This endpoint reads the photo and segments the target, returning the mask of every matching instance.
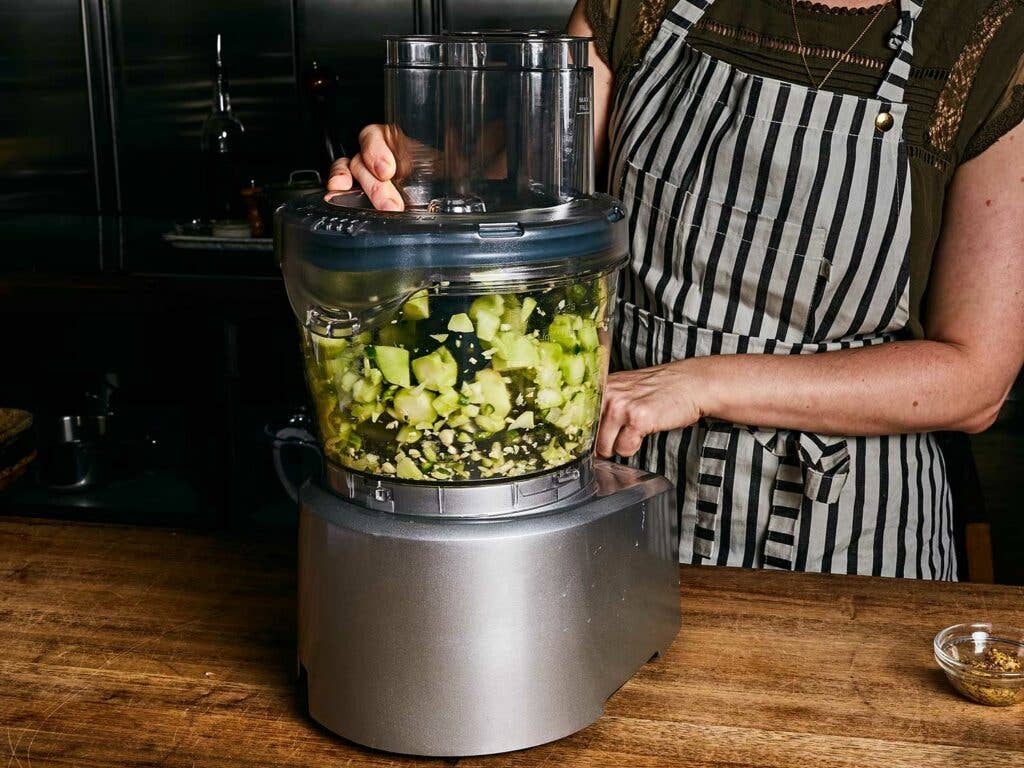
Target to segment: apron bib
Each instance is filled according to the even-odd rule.
[[[921,3],[901,0],[899,22],[889,38],[895,56],[874,98],[860,98],[749,74],[688,46],[686,34],[711,4],[705,0],[682,0],[667,16],[639,66],[617,92],[610,122],[612,189],[630,210],[631,264],[621,280],[616,314],[618,367],[629,370],[695,356],[719,354],[805,354],[884,343],[899,337],[909,318],[909,247],[912,205],[908,155],[902,131],[907,111],[903,98],[912,58],[912,33]],[[942,455],[932,434],[840,437],[703,420],[693,427],[649,437],[633,463],[676,481],[681,517],[680,559],[684,562],[929,578],[955,578],[951,505]]]

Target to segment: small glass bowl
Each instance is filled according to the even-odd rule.
[[[937,634],[934,640],[934,655],[953,687],[969,700],[990,706],[1008,706],[1024,700],[1024,629],[993,623],[971,623],[950,626]],[[1017,662],[1018,671],[991,669],[982,666],[992,654]]]

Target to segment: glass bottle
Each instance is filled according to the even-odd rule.
[[[216,38],[216,55],[213,77],[213,97],[211,110],[204,122],[202,130],[203,186],[205,205],[205,215],[211,220],[244,218],[245,207],[241,195],[241,177],[239,163],[242,147],[243,125],[234,115],[231,108],[227,74],[222,55],[222,38],[219,33]]]

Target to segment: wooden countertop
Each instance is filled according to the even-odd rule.
[[[497,757],[454,760],[407,759],[368,751],[340,740],[311,722],[300,709],[293,678],[295,659],[294,549],[291,534],[259,540],[135,528],[0,519],[0,741],[9,768],[49,766],[375,766],[412,764],[426,766],[685,766],[954,768],[1024,766],[1024,705],[1000,710],[968,703],[952,693],[930,656],[933,633],[956,621],[983,618],[1024,624],[1024,589],[710,568],[682,568],[683,629],[666,657],[649,664],[607,702],[605,717],[580,733],[550,745]]]

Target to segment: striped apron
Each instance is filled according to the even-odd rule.
[[[689,357],[720,354],[806,354],[885,343],[901,337],[908,322],[911,203],[908,155],[903,135],[905,117],[904,88],[911,66],[913,26],[922,6],[914,0],[900,0],[900,21],[889,39],[895,55],[874,98],[861,98],[748,74],[687,45],[687,32],[711,4],[706,0],[681,0],[667,16],[641,63],[618,88],[611,118],[611,187],[630,209],[631,264],[622,278],[616,315],[618,367],[631,370]],[[931,433],[875,437],[841,437],[704,420],[691,428],[650,436],[632,462],[676,481],[680,516],[682,562],[941,579],[955,579],[951,502],[942,453]]]

